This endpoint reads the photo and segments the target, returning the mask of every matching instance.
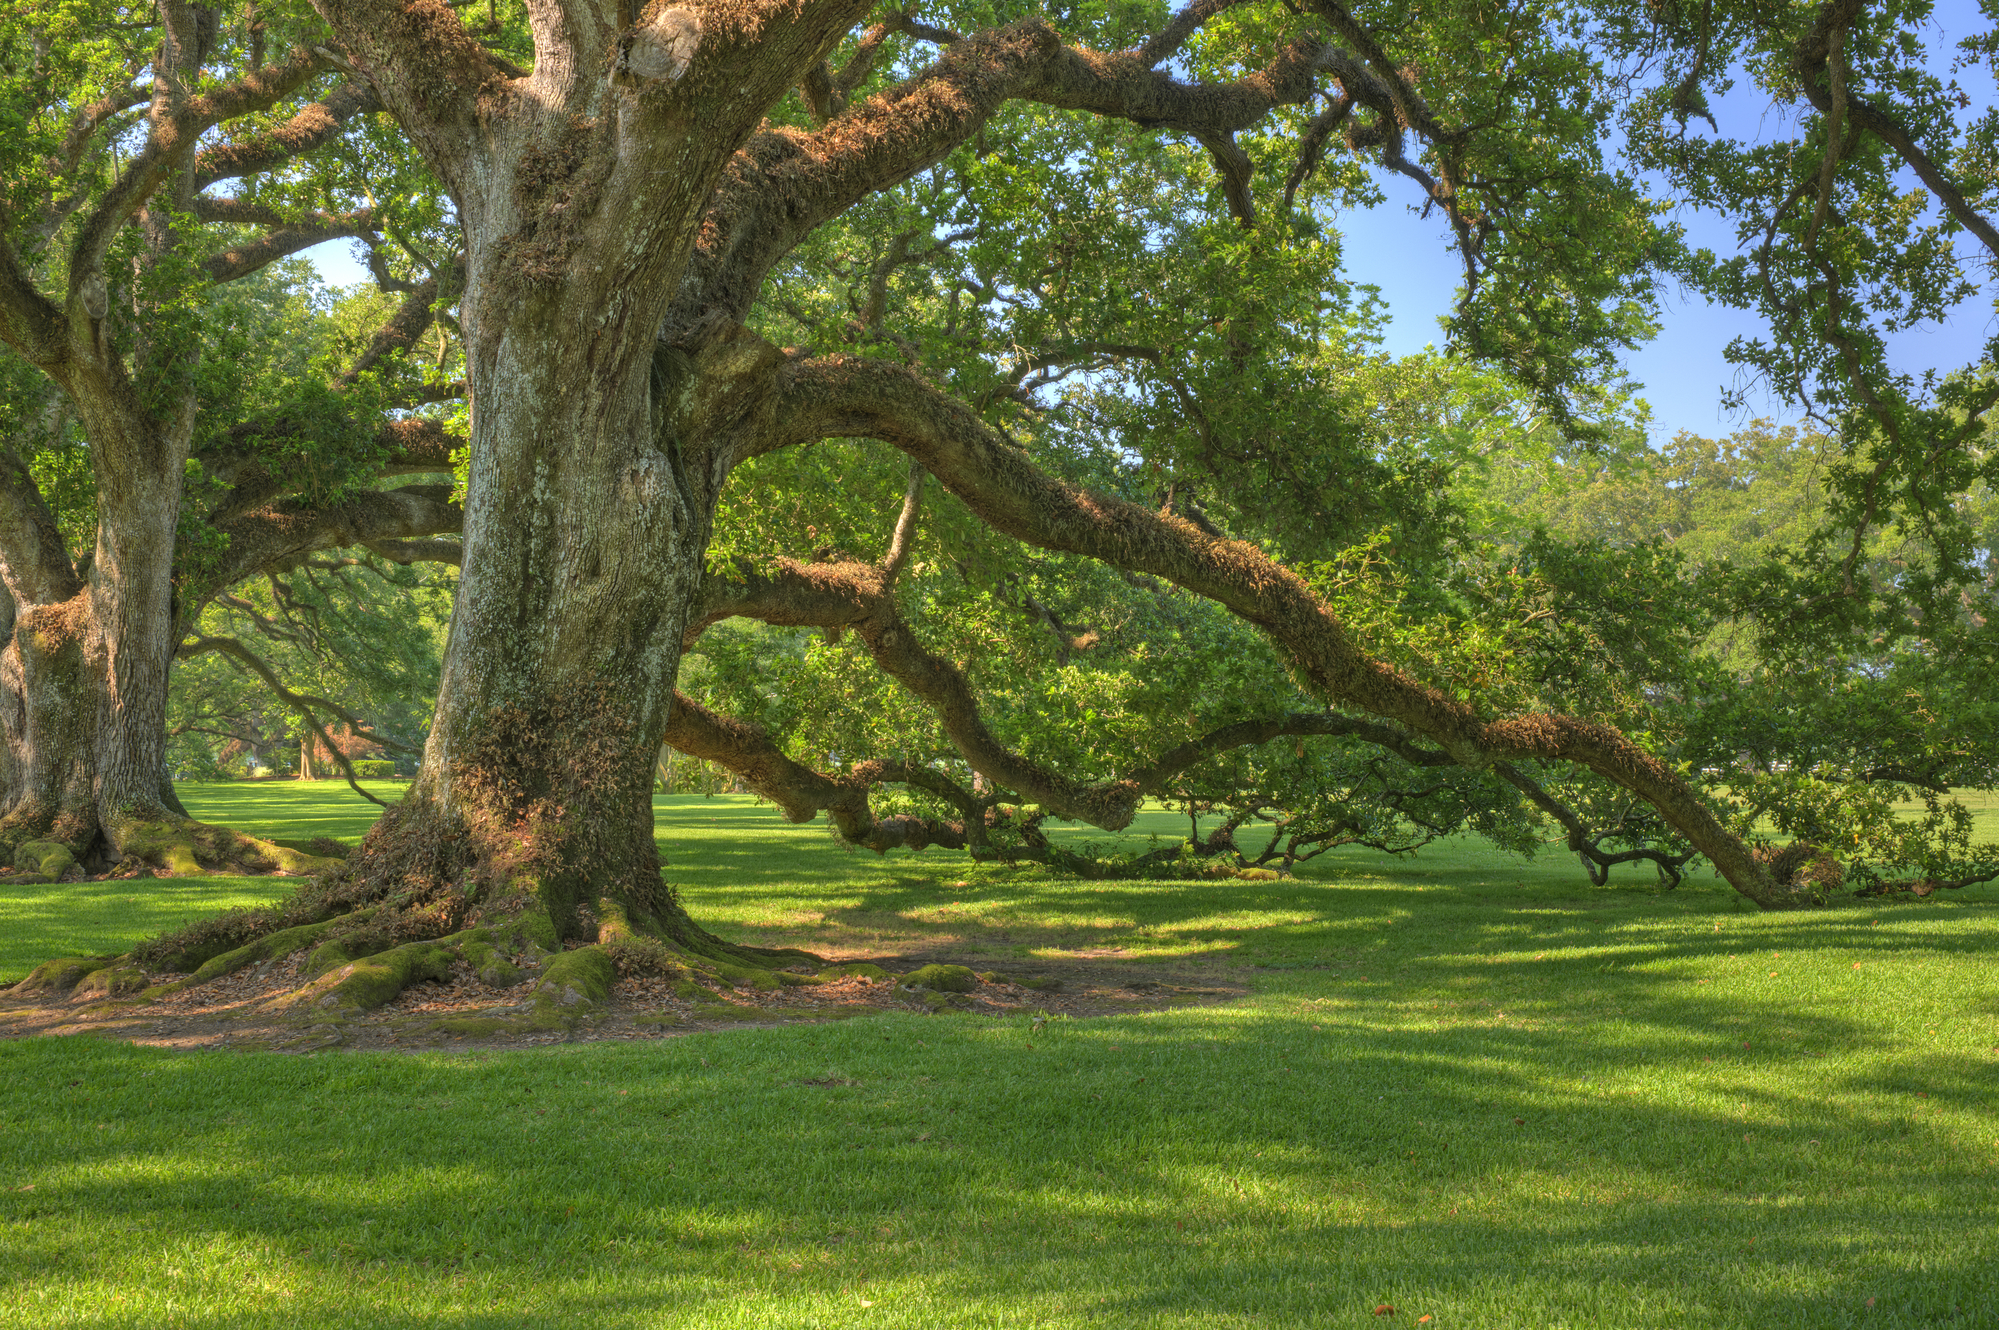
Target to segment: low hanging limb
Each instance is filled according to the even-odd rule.
[[[1693,848],[1675,855],[1656,848],[1641,847],[1613,853],[1600,850],[1599,843],[1606,832],[1592,836],[1580,818],[1571,809],[1510,763],[1493,763],[1494,774],[1521,791],[1528,799],[1562,826],[1567,835],[1567,848],[1578,856],[1593,886],[1607,886],[1610,868],[1623,863],[1652,862],[1663,876],[1669,890],[1680,885],[1685,867],[1699,852]]]
[[[792,822],[805,822],[824,809],[841,837],[850,843],[882,853],[897,847],[919,850],[932,845],[964,850],[983,843],[987,805],[940,773],[907,763],[865,762],[844,776],[827,776],[787,756],[760,728],[720,715],[677,693],[663,741],[678,751],[727,768],[759,794],[772,800]],[[904,815],[877,819],[867,797],[873,785],[901,782],[922,789],[959,808],[964,820],[958,822]]]
[[[1218,753],[1287,736],[1348,736],[1372,742],[1419,766],[1451,765],[1450,754],[1424,748],[1392,725],[1331,713],[1301,713],[1235,723],[1188,741],[1123,777],[1095,783],[1079,782],[1043,766],[1003,745],[986,726],[969,682],[955,664],[926,649],[901,615],[881,568],[859,562],[807,564],[785,561],[772,573],[741,575],[740,580],[711,575],[685,640],[689,646],[709,625],[725,617],[742,616],[781,626],[853,629],[881,668],[934,710],[948,738],[973,769],[1054,815],[1117,831],[1128,825],[1145,798],[1173,776]]]
[[[335,760],[348,784],[358,795],[387,809],[388,804],[360,787],[350,760],[341,751],[310,708],[318,706],[338,715],[355,729],[356,734],[381,745],[411,751],[408,747],[375,735],[352,713],[327,699],[293,692],[284,686],[270,667],[235,638],[197,636],[182,647],[178,654],[185,658],[211,651],[221,654],[239,668],[255,675],[282,701],[304,720]]]
[[[1253,544],[1212,536],[1180,520],[1111,496],[1075,488],[1048,474],[971,410],[898,365],[842,356],[791,363],[774,417],[782,434],[770,446],[835,437],[875,437],[904,450],[993,528],[1041,547],[1085,556],[1164,579],[1221,604],[1271,636],[1314,691],[1329,702],[1365,712],[1436,745],[1464,766],[1480,768],[1522,759],[1574,762],[1639,795],[1708,859],[1737,890],[1766,908],[1796,908],[1817,902],[1821,889],[1795,865],[1768,862],[1731,831],[1671,767],[1612,727],[1553,712],[1487,719],[1470,706],[1375,659],[1358,645],[1340,619],[1295,573],[1274,562]]]

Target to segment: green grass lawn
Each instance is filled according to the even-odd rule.
[[[517,1052],[287,1055],[165,1052],[93,1039],[0,1042],[0,1325],[1287,1327],[1403,1324],[1436,1327],[1994,1326],[1999,1318],[1999,892],[1765,917],[1705,878],[1660,895],[1645,875],[1596,891],[1559,857],[1525,865],[1463,845],[1406,862],[1345,855],[1294,882],[1084,884],[970,868],[962,855],[858,855],[743,799],[662,799],[661,845],[693,911],[725,934],[852,952],[945,942],[975,956],[1100,954],[1103,967],[1164,959],[1250,982],[1251,997],[1226,1006],[1052,1023],[913,1015]],[[0,901],[0,976],[89,938],[103,949],[282,884],[211,881],[73,885]],[[184,789],[196,814],[275,834],[357,836],[375,810],[332,786]]]

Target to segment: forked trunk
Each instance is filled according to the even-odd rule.
[[[483,81],[477,100],[440,101],[430,60],[484,69],[487,55],[459,40],[445,11],[326,0],[321,5],[454,195],[466,239],[466,284],[460,308],[473,413],[462,566],[434,721],[418,781],[349,869],[348,898],[417,900],[397,884],[420,878],[437,919],[485,919],[532,900],[564,938],[591,936],[593,912],[627,913],[642,933],[708,940],[680,915],[660,881],[650,816],[653,767],[669,717],[684,631],[700,589],[712,511],[732,457],[724,436],[757,401],[726,386],[770,370],[770,350],[711,328],[678,350],[661,350],[658,336],[719,177],[764,114],[865,10],[865,0],[813,0],[781,19],[726,6],[530,6],[538,59],[532,75]]]

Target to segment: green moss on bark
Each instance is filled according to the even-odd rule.
[[[128,964],[114,964],[97,969],[86,975],[76,984],[75,992],[79,998],[124,998],[140,993],[148,987],[147,976],[139,967]]]
[[[10,991],[16,996],[43,993],[51,994],[68,992],[77,986],[86,976],[112,965],[122,958],[115,956],[65,957],[48,961],[37,967]]]
[[[828,981],[844,977],[863,977],[873,980],[884,980],[890,977],[889,973],[880,966],[870,963],[849,963],[831,967],[822,971],[819,977],[823,980]]]
[[[435,942],[417,942],[400,946],[367,958],[357,960],[324,975],[299,993],[295,1000],[316,1013],[337,1014],[348,1011],[372,1009],[384,1005],[415,983],[449,978],[454,951]]]
[[[613,959],[601,948],[593,946],[564,952],[553,958],[544,968],[533,994],[535,1024],[543,1026],[566,1025],[601,1008],[617,978],[617,970]]]
[[[1004,984],[1040,991],[1054,991],[1062,988],[1062,980],[1045,977],[1026,977],[1011,975],[999,972],[988,972],[979,976],[985,983]]]
[[[451,1017],[435,1021],[431,1028],[437,1032],[460,1037],[485,1038],[500,1034],[515,1032],[523,1028],[522,1022],[496,1017]]]
[[[24,843],[15,850],[12,863],[17,871],[38,875],[50,881],[57,881],[77,866],[71,848],[59,842],[47,840],[37,840]]]
[[[188,820],[151,818],[128,813],[115,818],[107,830],[122,855],[143,859],[169,875],[180,876],[280,871],[300,875],[314,875],[340,866],[342,859],[314,854],[219,827]]]
[[[226,975],[254,963],[286,957],[311,947],[330,932],[354,927],[366,918],[367,911],[357,914],[286,929],[267,935],[248,944],[205,961],[193,973],[189,982],[198,984]],[[343,944],[335,942],[327,945],[338,947]]]
[[[904,977],[903,983],[910,986],[942,992],[967,993],[974,991],[978,983],[977,975],[968,967],[960,965],[929,964]]]

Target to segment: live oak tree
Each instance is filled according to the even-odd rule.
[[[1173,16],[1149,10],[1023,18],[969,8],[934,22],[893,14],[868,27],[865,4],[530,5],[531,70],[497,56],[445,5],[326,1],[341,58],[395,116],[449,192],[466,241],[462,327],[473,408],[463,573],[422,777],[346,870],[258,929],[356,905],[418,939],[532,910],[554,936],[746,959],[694,926],[662,884],[650,830],[650,771],[661,740],[732,766],[798,816],[825,806],[863,844],[887,832],[866,806],[873,782],[926,778],[884,762],[836,781],[786,758],[761,735],[673,698],[687,634],[725,614],[853,629],[896,677],[933,708],[972,768],[1049,812],[1115,828],[1129,821],[1146,783],[1135,775],[1086,784],[994,742],[956,669],[910,635],[893,601],[898,559],[710,572],[714,517],[732,473],[754,458],[828,439],[872,437],[900,449],[986,525],[1031,544],[1100,561],[1213,600],[1265,632],[1310,694],[1371,718],[1320,712],[1299,726],[1371,726],[1384,742],[1474,769],[1516,759],[1575,759],[1640,792],[1748,893],[1773,906],[1806,898],[1802,885],[1752,852],[1666,764],[1604,725],[1553,714],[1491,716],[1368,655],[1321,595],[1251,542],[1227,538],[1178,492],[1147,504],[1057,478],[1003,433],[1003,395],[1046,373],[1159,364],[1125,432],[1196,475],[1324,483],[1373,450],[1354,421],[1347,447],[1318,454],[1261,445],[1230,405],[1284,351],[1323,330],[1322,263],[1289,211],[1334,139],[1413,181],[1453,227],[1469,285],[1459,322],[1468,347],[1504,360],[1566,419],[1584,382],[1637,330],[1649,228],[1634,192],[1599,163],[1603,76],[1571,18],[1542,8],[1360,18],[1330,2],[1297,12],[1208,1]],[[987,199],[1002,179],[961,189],[938,168],[981,160],[1040,127],[1079,156],[1142,162],[1164,139],[1196,145],[1214,173],[1211,222],[1179,225],[1155,298],[1084,302],[1061,269],[1106,275],[1090,236],[1072,232],[1040,272],[1006,264],[1010,224]],[[803,333],[789,348],[760,333],[759,302],[816,237],[891,195],[919,215],[874,251],[847,350],[827,348],[824,312],[778,310]],[[917,333],[879,324],[898,267],[959,245],[968,251],[959,343],[988,359],[986,400],[932,382]],[[966,224],[930,223],[921,190],[893,192],[923,172]],[[1287,502],[1299,542],[1323,541],[1309,493]],[[406,976],[431,965],[420,939],[375,968]],[[1306,426],[1338,427],[1337,412],[1291,391]],[[1006,357],[981,332],[1029,332]]]
[[[0,845],[22,870],[45,873],[125,861],[185,872],[216,864],[301,869],[323,865],[297,851],[191,822],[164,781],[168,666],[206,601],[229,585],[329,546],[415,538],[457,528],[448,483],[375,489],[378,474],[449,471],[450,437],[435,423],[396,412],[434,396],[406,359],[456,270],[448,248],[424,272],[419,260],[434,204],[393,132],[372,146],[358,138],[374,95],[305,40],[322,29],[309,12],[253,8],[229,23],[216,10],[176,3],[134,10],[81,1],[8,7],[0,24],[6,134],[0,219],[0,334],[10,355],[0,486],[0,561],[8,634],[0,665],[5,731]],[[380,280],[397,291],[380,326],[339,365],[312,364],[270,331],[268,266],[318,242],[344,236],[374,240]]]
[[[1674,766],[1609,723],[1629,688],[1583,716],[1541,705],[1562,689],[1484,688],[1444,634],[1398,640],[1394,612],[1428,591],[1356,589],[1339,562],[1372,531],[1422,544],[1435,477],[1397,457],[1391,420],[1316,372],[1318,349],[1351,330],[1322,208],[1368,188],[1367,163],[1447,224],[1466,278],[1453,341],[1522,385],[1558,428],[1582,439],[1617,350],[1641,335],[1662,238],[1636,185],[1601,161],[1602,132],[1653,56],[1690,49],[1688,33],[1612,7],[1277,7],[1204,0],[1175,15],[1148,6],[1025,17],[976,7],[870,18],[863,3],[530,4],[524,41],[425,1],[323,0],[328,58],[373,92],[442,180],[465,240],[462,330],[472,411],[462,579],[421,779],[350,864],[278,910],[202,928],[148,949],[153,958],[272,955],[363,923],[382,960],[331,972],[309,1000],[334,1007],[378,1000],[493,925],[584,943],[543,981],[553,1008],[596,992],[616,951],[636,963],[726,966],[783,962],[718,942],[687,917],[661,880],[649,818],[652,764],[661,742],[730,767],[798,818],[822,810],[857,845],[969,842],[1045,814],[1122,827],[1161,775],[1246,744],[1344,733],[1428,768],[1534,783],[1528,764],[1568,764],[1624,791],[1759,905],[1785,908],[1820,898],[1826,849],[1759,850]],[[916,634],[898,598],[926,512],[1206,599],[1254,628],[1315,710],[1250,717],[1091,780],[1001,742],[956,663]],[[750,725],[674,697],[680,656],[707,626],[732,616],[847,635],[929,711],[974,780],[879,753],[825,773]],[[829,440],[876,440],[916,468],[879,559],[826,546],[737,559],[722,518],[729,496]],[[922,789],[960,814],[878,817],[869,796],[884,783]],[[980,793],[981,782],[1018,799],[1011,815]],[[1085,399],[1053,402],[1066,376]]]

